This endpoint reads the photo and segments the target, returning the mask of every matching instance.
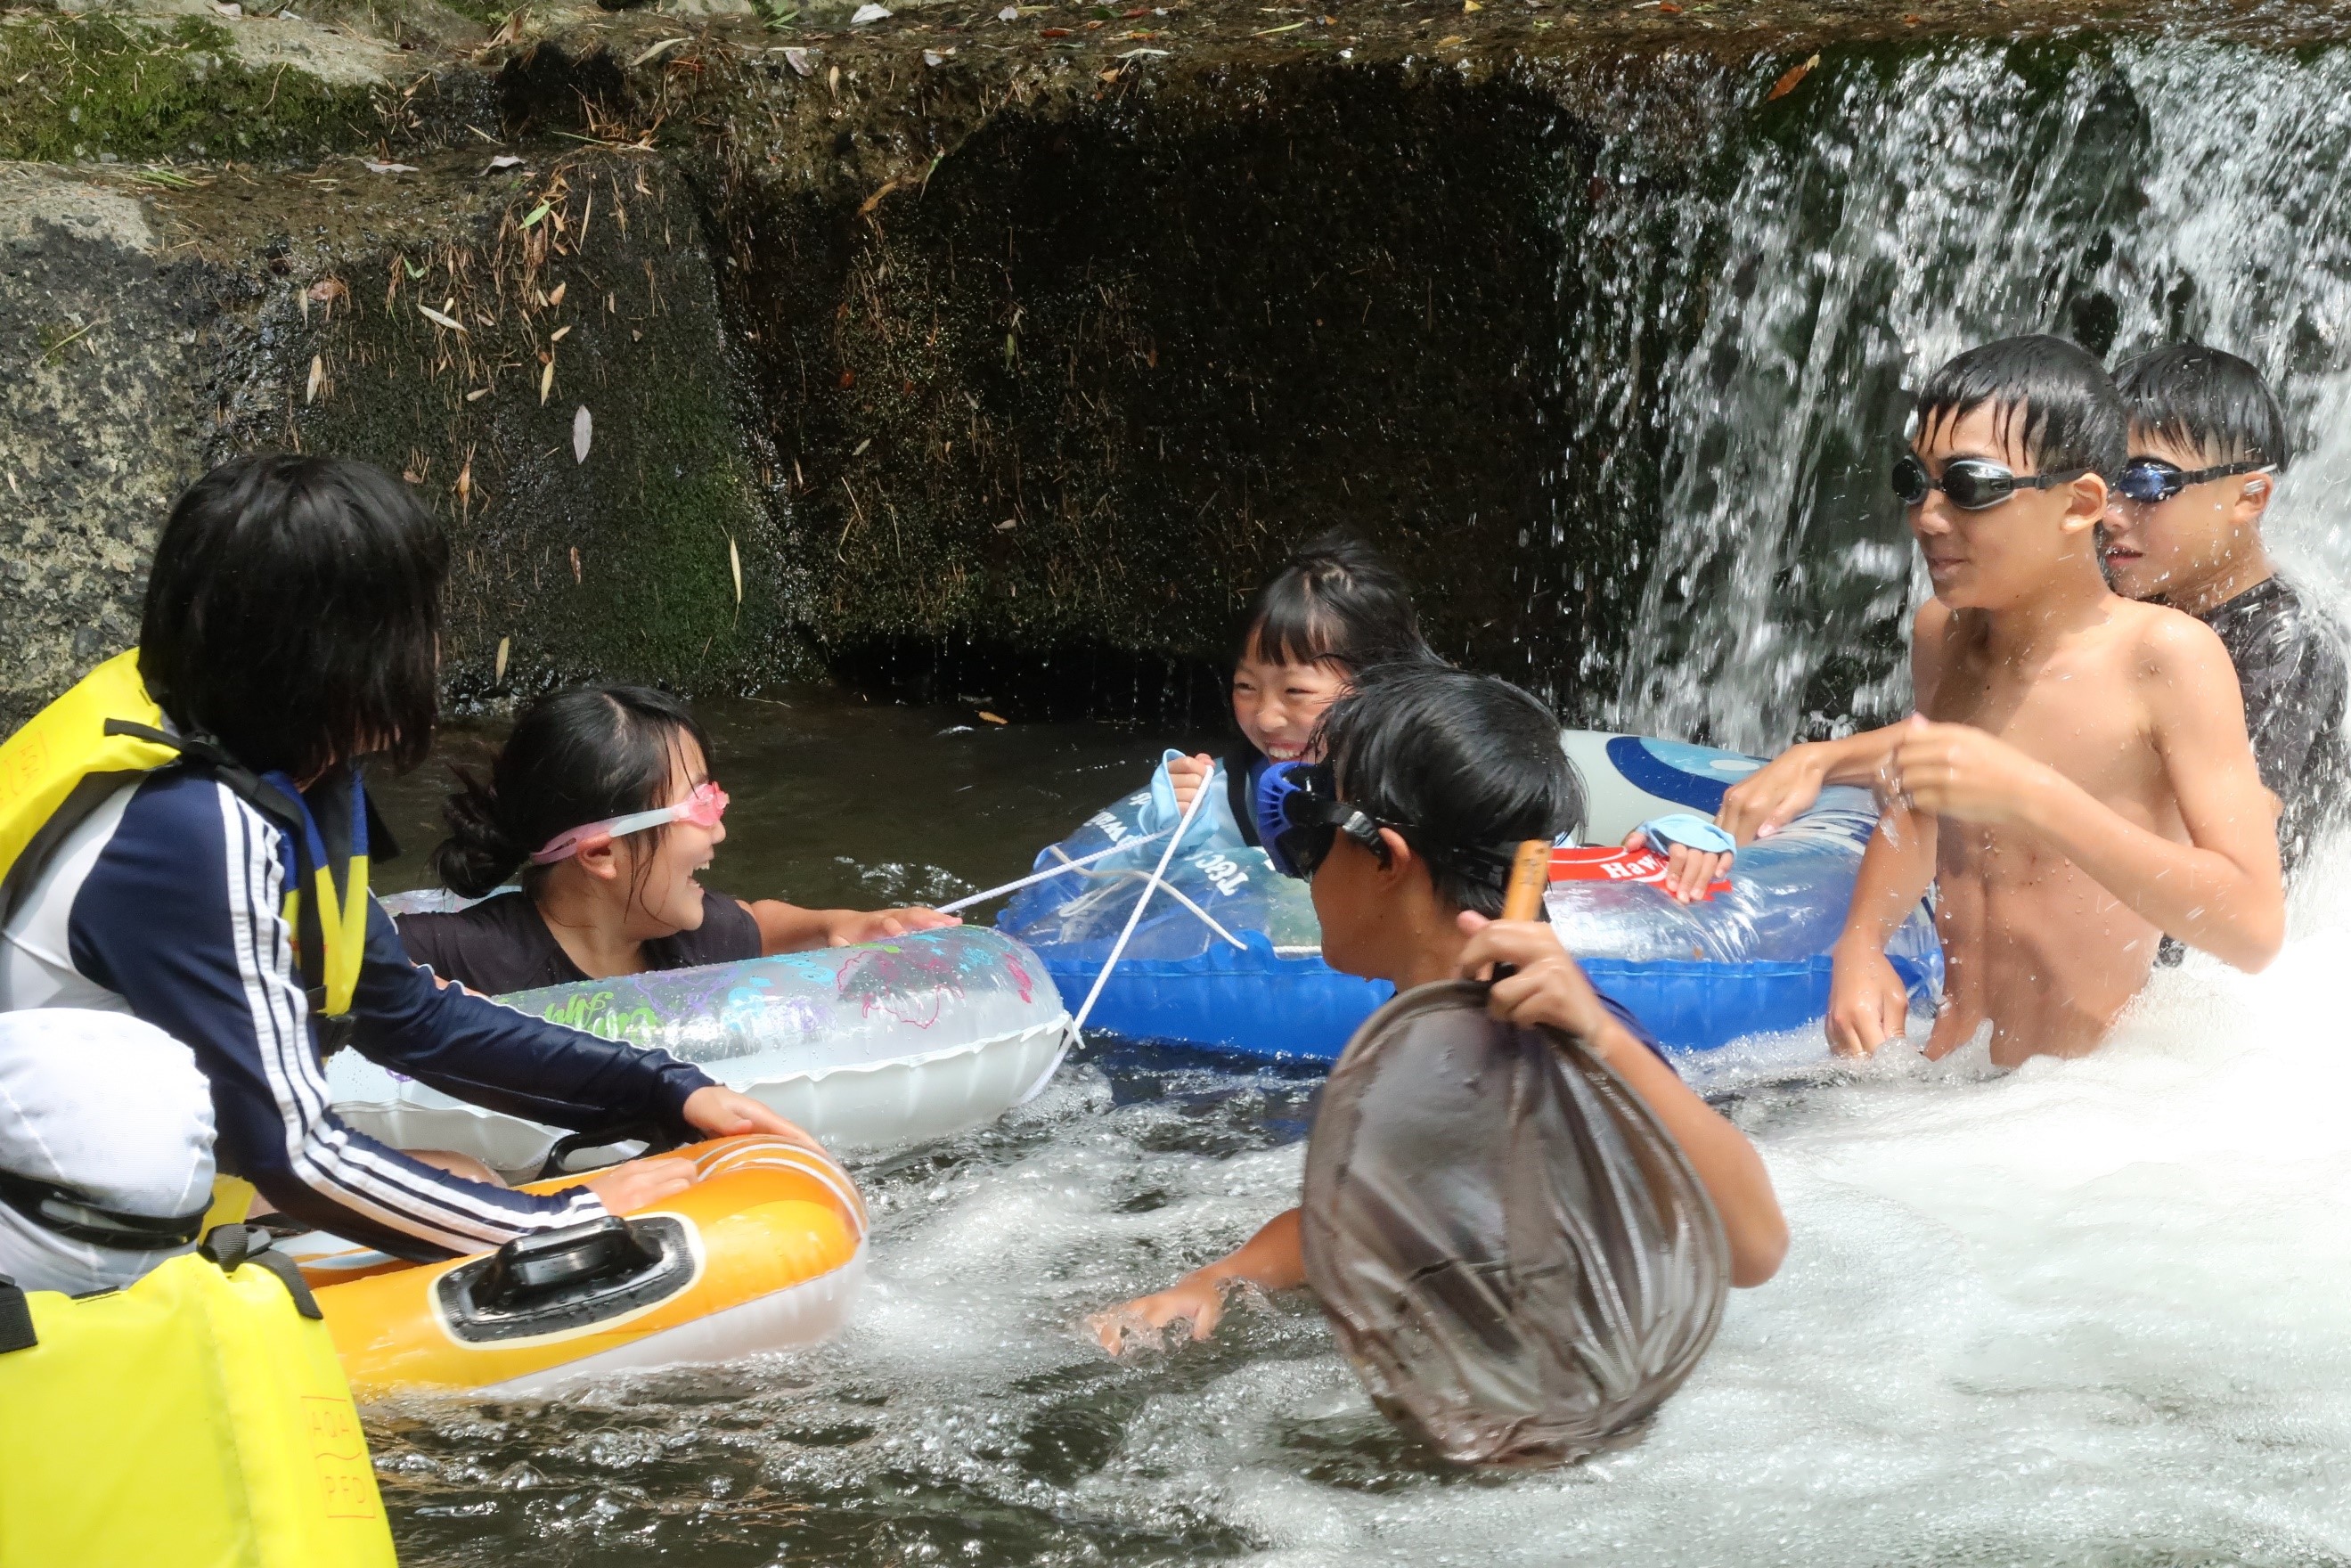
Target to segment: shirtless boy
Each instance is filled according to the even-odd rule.
[[[1889,800],[1864,859],[1834,965],[1827,1026],[1834,1049],[1864,1056],[1902,1032],[1908,1000],[1883,946],[1933,881],[1948,970],[1946,998],[1927,1051],[1939,1058],[1991,1023],[1992,1061],[2010,1067],[2034,1054],[2078,1055],[2092,1051],[2146,978],[2165,930],[2248,971],[2265,967],[2282,945],[2283,915],[2273,800],[2258,775],[2228,653],[2210,629],[2176,610],[2117,597],[2100,570],[2098,528],[2126,453],[2125,408],[2097,360],[2060,339],[2024,336],[1970,350],[1942,367],[1921,391],[1911,448],[1894,474],[1935,590],[1914,623],[1913,672],[1917,705],[1882,770]]]

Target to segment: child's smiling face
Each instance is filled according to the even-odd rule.
[[[1235,720],[1249,742],[1274,763],[1312,758],[1309,754],[1315,729],[1324,711],[1349,689],[1347,679],[1340,666],[1329,661],[1306,664],[1275,662],[1262,656],[1263,651],[1252,641],[1249,650],[1237,664],[1231,682]]]
[[[658,925],[648,939],[699,928],[704,919],[703,891],[695,877],[711,862],[716,846],[726,837],[723,821],[708,828],[682,819],[666,824],[659,832],[634,839],[634,854],[642,858],[623,873],[624,879],[636,878],[633,919],[646,926]],[[680,735],[672,749],[672,773],[659,805],[671,806],[685,802],[710,777],[702,750],[689,736]]]

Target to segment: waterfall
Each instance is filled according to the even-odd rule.
[[[2273,541],[2290,570],[2335,601],[2351,578],[2351,537],[2335,497],[2351,475],[2351,50],[2302,56],[2170,39],[2123,43],[1946,47],[1907,56],[1835,55],[1777,103],[1754,81],[1705,146],[1649,152],[1637,126],[1601,152],[1590,187],[1562,203],[1572,243],[1563,377],[1585,411],[1570,427],[1560,492],[1625,508],[1644,494],[1593,454],[1638,421],[1661,429],[1652,560],[1624,562],[1640,590],[1610,721],[1631,730],[1696,737],[1753,750],[1896,716],[1907,706],[1907,619],[1925,588],[1886,478],[1916,385],[1966,345],[2020,331],[2055,330],[2111,359],[2190,336],[2251,359],[2281,392],[2304,449],[2272,515]],[[1665,218],[1603,199],[1614,185],[1644,185],[1676,158],[1689,163]]]

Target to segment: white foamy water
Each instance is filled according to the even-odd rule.
[[[1295,1197],[1298,1145],[1221,1154],[1176,1146],[1166,1107],[1107,1108],[1097,1074],[1081,1070],[1039,1112],[1042,1141],[1024,1154],[893,1193],[876,1261],[874,1295],[828,1375],[918,1393],[925,1413],[890,1439],[976,1489],[1141,1533],[1224,1524],[1241,1555],[1269,1563],[2314,1563],[2351,1560],[2351,1229],[2341,1210],[2351,1186],[2351,1059],[2342,1048],[2335,978],[2351,960],[2351,926],[2338,917],[2294,941],[2270,974],[2248,978],[2197,961],[2163,976],[2096,1057],[2000,1075],[1964,1057],[1936,1067],[1900,1052],[1855,1075],[1827,1067],[1810,1040],[1771,1041],[1716,1077],[1766,1153],[1796,1236],[1787,1268],[1766,1288],[1737,1294],[1709,1359],[1637,1444],[1564,1474],[1469,1479],[1417,1461],[1384,1432],[1302,1301],[1244,1311],[1215,1347],[1186,1347],[1113,1370],[1074,1331],[1084,1310],[1174,1278]],[[1085,1463],[1040,1478],[991,1455],[1038,1421],[1040,1390],[1086,1391]]]
[[[1395,1564],[2351,1563],[2351,1079],[2339,977],[2351,968],[2351,896],[2297,907],[2293,939],[2270,972],[2248,977],[2199,958],[2160,975],[2097,1055],[1995,1073],[1978,1052],[1932,1065],[1903,1048],[1856,1071],[1831,1063],[1810,1035],[1750,1042],[1692,1072],[1763,1150],[1792,1225],[1793,1249],[1775,1281],[1732,1297],[1719,1340],[1688,1383],[1631,1444],[1566,1472],[1478,1476],[1444,1469],[1395,1433],[1370,1406],[1303,1294],[1239,1306],[1213,1342],[1108,1360],[1082,1333],[1083,1315],[1217,1256],[1296,1197],[1313,1079],[1107,1059],[1069,1065],[1048,1093],[995,1128],[862,1172],[877,1219],[868,1298],[837,1343],[725,1370],[618,1381],[554,1402],[390,1406],[370,1419],[411,1564],[878,1563]],[[2313,871],[2323,894],[2351,867],[2339,844]]]

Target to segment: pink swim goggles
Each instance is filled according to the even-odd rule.
[[[529,858],[536,865],[553,863],[624,836],[677,821],[687,821],[705,828],[716,828],[728,804],[728,797],[714,779],[698,786],[684,801],[673,806],[632,813],[574,828],[558,835]]]

